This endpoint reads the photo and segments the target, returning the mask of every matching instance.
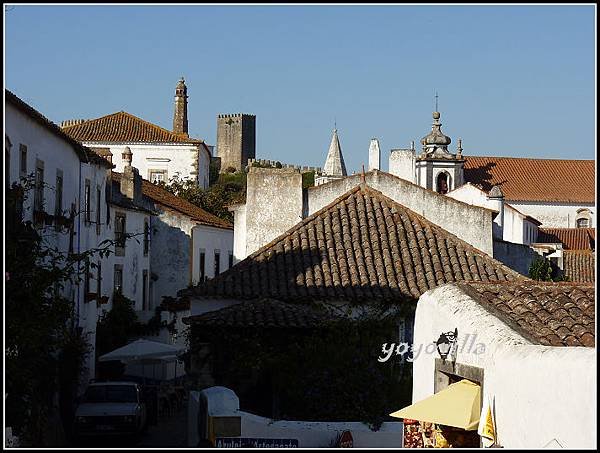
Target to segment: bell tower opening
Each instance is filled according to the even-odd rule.
[[[441,194],[445,194],[448,192],[449,182],[449,178],[448,173],[444,172],[442,172],[438,174],[436,181],[436,191]]]

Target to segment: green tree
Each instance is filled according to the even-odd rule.
[[[33,187],[33,178],[24,178],[20,184],[15,183],[7,190],[5,208],[5,334],[6,422],[25,443],[31,445],[45,445],[44,433],[55,395],[60,391],[62,403],[66,398],[62,397],[73,392],[81,376],[85,357],[89,350],[88,341],[76,327],[73,302],[64,296],[64,288],[79,283],[83,269],[82,263],[94,256],[106,256],[109,252],[110,243],[101,244],[98,248],[77,254],[67,254],[48,244],[44,239],[44,229],[34,228],[31,222],[23,222],[22,206]],[[72,226],[74,221],[72,217],[68,223]]]
[[[551,262],[545,258],[541,257],[543,258],[538,258],[532,262],[530,266],[528,271],[529,277],[535,280],[542,281],[555,282],[564,281],[568,281],[568,277],[560,274],[559,270],[554,268]]]

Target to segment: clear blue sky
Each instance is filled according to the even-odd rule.
[[[214,144],[216,140],[216,116],[220,113],[252,113],[257,115],[257,157],[322,167],[336,119],[348,171],[357,171],[366,160],[370,138],[378,137],[382,148],[382,167],[386,169],[389,150],[417,142],[430,131],[435,89],[438,93],[444,132],[453,139],[452,150],[461,136],[465,154],[588,159],[595,159],[595,51],[594,6],[351,6],[17,6],[5,13],[5,86],[55,122],[71,118],[93,118],[124,110],[169,129],[172,125],[174,86],[182,74],[188,83],[190,134]]]

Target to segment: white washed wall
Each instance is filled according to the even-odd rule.
[[[20,181],[20,144],[27,145],[27,175],[35,171],[37,160],[43,161],[45,187],[44,192],[44,208],[47,213],[54,215],[55,211],[57,170],[62,170],[63,180],[62,211],[68,217],[73,203],[76,213],[73,246],[74,252],[83,252],[97,247],[106,237],[107,233],[104,222],[101,224],[100,233],[96,233],[96,188],[100,188],[101,221],[106,220],[106,210],[105,189],[107,168],[99,166],[83,163],[70,144],[9,104],[5,104],[5,132],[12,144],[10,152],[10,182]],[[83,382],[94,376],[94,355],[96,324],[98,317],[97,301],[86,302],[84,295],[84,282],[71,285],[66,285],[64,296],[73,301],[77,325],[83,329],[92,349],[86,360],[87,376],[83,376]],[[47,244],[67,255],[69,248],[69,230],[56,231],[54,226],[46,226],[42,231],[42,236]],[[87,225],[83,220],[85,179],[90,180],[91,210],[91,224]],[[24,220],[31,220],[33,213],[33,190],[24,206]],[[90,291],[95,293],[97,271],[91,268]],[[94,257],[91,261],[98,262],[100,257]],[[81,268],[83,278],[83,264]]]
[[[529,244],[536,241],[528,239],[537,237],[537,226],[533,223],[527,220],[525,216],[516,209],[512,207],[510,203],[504,202],[503,233],[502,240],[509,242],[520,244]],[[496,202],[488,199],[487,194],[478,188],[470,184],[466,184],[446,194],[449,197],[461,201],[471,205],[484,207],[490,209],[497,210]],[[501,222],[498,214],[494,220],[497,225]],[[529,237],[529,231],[534,235]]]
[[[211,387],[200,392],[206,397],[209,416],[223,416],[241,417],[241,437],[252,438],[278,438],[297,439],[299,448],[331,447],[337,436],[347,430],[351,432],[353,439],[353,446],[357,448],[377,447],[398,448],[402,446],[403,432],[403,422],[384,422],[378,431],[373,431],[366,424],[359,422],[319,422],[274,420],[239,410],[239,399],[233,391],[224,387]],[[191,392],[190,403],[195,406],[187,413],[197,419],[188,424],[188,438],[198,441],[197,420],[199,409],[199,399],[195,392]]]
[[[192,229],[193,239],[192,270],[192,284],[197,285],[200,275],[200,252],[205,251],[205,275],[209,278],[214,278],[214,273],[215,261],[214,256],[215,250],[219,250],[220,254],[220,260],[219,267],[221,273],[229,268],[229,254],[233,252],[233,230],[202,225],[197,225]]]
[[[132,166],[136,167],[144,179],[149,179],[149,170],[167,170],[167,180],[179,173],[179,178],[196,180],[203,188],[208,187],[210,155],[202,145],[184,144],[143,144],[84,142],[85,146],[109,148],[113,155],[112,160],[116,167],[115,171],[122,172],[124,167],[122,153],[127,145],[132,151]],[[198,164],[198,174],[193,174],[196,164]]]
[[[596,227],[596,210],[594,204],[575,204],[553,203],[541,203],[531,202],[509,201],[513,206],[520,211],[525,214],[535,218],[542,222],[541,228],[572,228],[576,227],[575,221],[577,214],[577,209],[586,208],[591,211],[592,221],[592,227]]]
[[[441,333],[458,329],[458,344],[457,363],[484,368],[483,393],[494,397],[498,440],[499,444],[507,448],[542,448],[555,438],[564,448],[596,448],[596,361],[594,348],[576,347],[549,347],[532,344],[453,285],[445,285],[422,294],[417,305],[414,334],[414,344],[419,345],[430,345]],[[434,360],[438,353],[420,354],[413,363],[413,403],[428,397],[434,393]],[[484,344],[485,350],[484,354],[477,354],[477,344]],[[474,347],[468,349],[467,335],[474,339]]]

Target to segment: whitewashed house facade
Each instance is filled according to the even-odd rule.
[[[64,120],[61,125],[65,132],[108,159],[115,165],[116,171],[121,172],[126,165],[121,156],[127,146],[133,152],[132,165],[138,169],[142,177],[152,182],[162,181],[167,182],[174,176],[195,181],[200,187],[207,188],[209,184],[209,168],[211,157],[211,149],[203,140],[190,138],[188,134],[187,103],[187,88],[182,78],[177,84],[175,98],[173,132],[123,111],[90,120]]]
[[[417,303],[414,330],[414,343],[422,352],[413,358],[413,404],[427,398],[462,378],[480,385],[482,397],[492,401],[498,445],[505,448],[597,448],[597,422],[596,403],[597,389],[594,316],[594,286],[589,284],[555,283],[522,281],[518,282],[469,282],[444,285],[424,293]],[[442,333],[455,332],[459,333],[447,358],[443,361],[437,352],[435,343]]]
[[[106,183],[112,165],[67,135],[56,125],[9,91],[5,89],[5,138],[6,176],[10,185],[30,175],[34,178],[35,186],[23,206],[23,219],[32,221],[48,246],[55,247],[63,254],[84,252],[98,247],[106,237]],[[75,324],[88,339],[93,348],[95,342],[96,324],[99,312],[97,301],[91,301],[88,295],[95,288],[96,272],[81,263],[82,281],[64,288],[64,296],[74,302]],[[90,377],[94,376],[94,353],[88,354],[86,366]],[[74,219],[67,227],[65,221],[69,218]]]

